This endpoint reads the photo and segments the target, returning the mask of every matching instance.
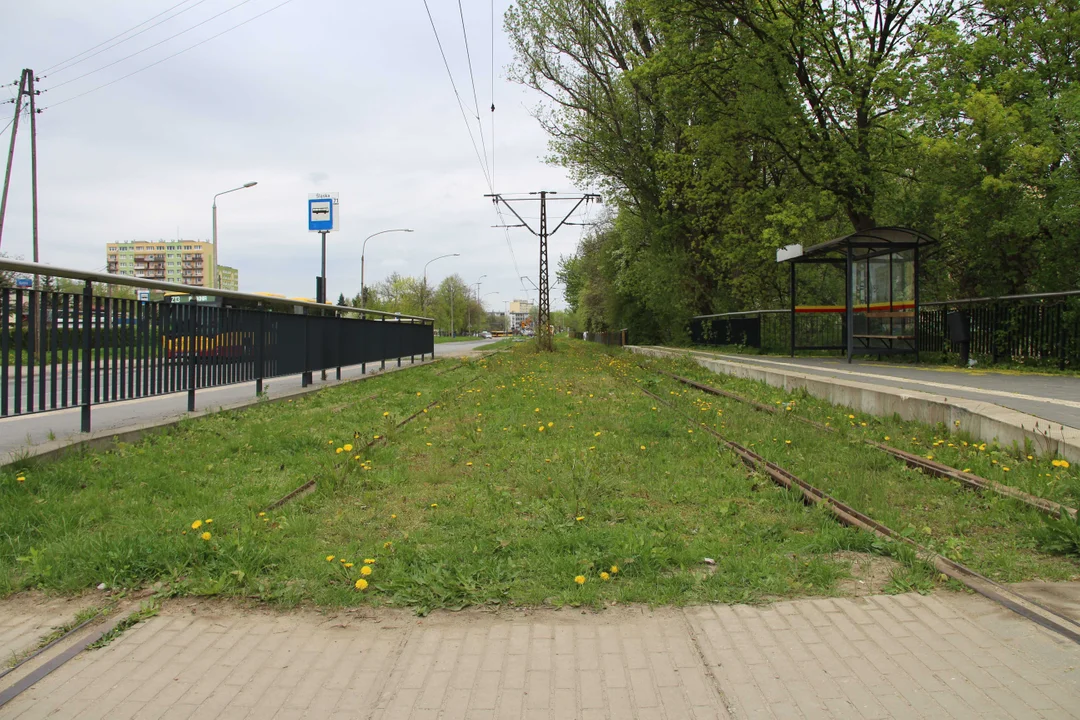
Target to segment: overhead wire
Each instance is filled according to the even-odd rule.
[[[50,90],[58,88],[89,76],[137,56],[145,52],[187,33],[252,1],[253,0],[240,0],[242,1],[196,24],[131,54],[90,71],[52,86]]]
[[[284,0],[278,4],[241,22],[161,59],[118,78],[76,95],[66,98],[43,109],[54,108],[97,91],[103,89],[158,65],[224,35],[272,12],[294,1],[292,0]]]
[[[464,15],[463,10],[462,0],[458,0],[458,4],[464,43],[469,71],[470,81],[474,99],[474,115],[476,119],[486,165],[489,169],[488,175],[492,178],[492,187],[494,187],[494,180],[490,171],[490,162],[487,150],[482,121],[480,117],[478,97],[476,86],[475,75],[471,58],[471,53]]]
[[[121,37],[167,12],[191,1],[185,0],[162,13],[126,31],[80,54],[86,56],[76,60],[78,55],[48,69],[42,72],[49,74],[41,77],[46,77],[67,70],[100,54],[112,49],[135,38],[152,29],[206,2],[206,0],[198,0],[193,4],[168,17],[118,41],[105,47],[100,47],[114,40]],[[68,62],[73,59],[75,62]]]

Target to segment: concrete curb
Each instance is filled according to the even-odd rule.
[[[749,362],[736,362],[710,358],[684,351],[668,350],[638,346],[626,346],[629,351],[651,357],[688,358],[714,372],[763,382],[786,390],[805,389],[809,394],[832,403],[882,417],[895,414],[904,419],[933,424],[942,423],[951,428],[958,421],[961,429],[984,441],[997,441],[1006,447],[1015,443],[1021,448],[1029,440],[1040,455],[1059,456],[1080,464],[1080,430],[1058,424],[992,403],[962,398],[954,398],[912,390],[832,378],[756,365]]]
[[[227,411],[243,409],[259,405],[273,404],[308,395],[330,388],[363,381],[390,373],[429,365],[452,358],[438,357],[433,359],[381,370],[369,371],[365,376],[341,380],[329,380],[317,386],[298,387],[271,398],[261,400],[257,398],[183,414],[167,419],[114,430],[90,433],[82,437],[54,440],[17,451],[8,452],[0,457],[0,469],[29,461],[53,461],[68,453],[77,451],[110,449],[120,443],[134,443],[151,434],[168,431],[186,420],[199,418]]]

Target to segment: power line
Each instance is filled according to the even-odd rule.
[[[171,11],[176,8],[191,1],[189,0],[181,0],[183,1],[136,25],[101,43],[70,57],[47,68],[42,72],[48,72],[57,67],[61,66],[114,40]]]
[[[84,78],[132,58],[193,30],[252,1],[253,0],[242,0],[239,3],[188,28],[127,56],[114,61],[98,68],[55,85],[51,89],[55,89]]]
[[[459,11],[469,71],[470,80],[474,98],[475,115],[477,123],[485,160],[488,167],[490,167],[484,134],[483,125],[480,118],[479,109],[478,96],[476,88],[475,75],[471,59],[471,54],[463,11],[462,1],[458,0]],[[491,182],[493,189],[494,183],[493,178]],[[489,178],[492,177],[489,169]]]
[[[220,32],[157,61],[109,82],[74,96],[65,99],[50,106],[53,108],[102,89],[133,76],[200,46],[249,23],[293,1],[294,0],[284,0],[284,1],[254,16]]]
[[[198,0],[195,4],[190,6],[143,29],[117,42],[102,48],[94,52],[90,52],[122,36],[160,16],[162,13],[141,24],[122,33],[81,54],[86,56],[72,62],[64,61],[63,63],[59,63],[60,67],[48,74],[55,74],[66,70],[109,50],[129,41],[150,30],[196,7],[207,0]],[[190,1],[191,0],[185,0],[181,3],[168,10],[171,10]],[[87,55],[86,53],[92,53]],[[42,77],[48,77],[46,75]]]
[[[456,85],[435,24],[430,9],[428,0],[423,0],[427,13],[442,59],[453,89],[455,96],[469,135],[470,140],[477,158],[481,165],[489,189],[492,189],[492,182],[486,166],[482,159],[469,123],[461,97]]]

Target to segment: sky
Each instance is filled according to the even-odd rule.
[[[367,243],[365,282],[370,285],[394,272],[420,277],[426,262],[443,254],[461,253],[429,265],[430,284],[454,272],[471,284],[483,276],[480,292],[488,309],[503,310],[503,301],[537,296],[524,274],[538,283],[538,240],[524,229],[499,230],[483,168],[494,164],[494,189],[499,192],[578,191],[561,168],[547,164],[547,137],[531,114],[541,97],[506,78],[512,55],[501,25],[509,0],[496,0],[494,43],[491,0],[461,0],[473,73],[471,77],[457,2],[429,0],[435,24],[471,125],[463,118],[422,0],[385,3],[327,0],[43,0],[28,3],[0,2],[0,22],[8,31],[0,48],[0,84],[16,81],[25,66],[38,76],[38,180],[41,262],[63,267],[104,271],[107,241],[211,238],[213,195],[255,180],[259,185],[218,198],[219,262],[240,268],[240,290],[312,297],[320,263],[320,236],[306,229],[309,193],[339,192],[341,229],[327,238],[328,297],[359,292],[361,247],[365,237],[388,228],[412,228],[415,232],[382,234]],[[29,123],[22,119],[0,252],[32,258]],[[550,239],[551,283],[560,257],[573,253],[583,228],[566,226]],[[481,148],[475,105],[479,104],[486,148],[474,152],[467,126]],[[526,203],[518,209],[536,228],[539,203]],[[565,307],[561,285],[552,288],[552,309]],[[14,106],[1,104],[0,129],[9,122]],[[603,209],[595,205],[576,220],[594,220]],[[0,148],[7,149],[11,130],[0,133]],[[0,88],[1,98],[14,97],[15,87]],[[496,105],[493,141],[490,104]],[[160,14],[126,35],[110,39]]]

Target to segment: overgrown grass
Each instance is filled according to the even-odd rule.
[[[953,482],[923,474],[861,442],[862,438],[883,441],[1045,497],[1058,488],[1055,499],[1075,502],[1076,470],[1016,449],[1005,449],[950,434],[946,428],[866,415],[827,404],[800,392],[792,394],[758,382],[714,374],[691,362],[638,359],[642,367],[659,367],[779,408],[780,416],[767,414],[735,400],[708,395],[658,375],[641,376],[721,432],[726,433],[831,494],[947,556],[967,564],[989,576],[1006,582],[1033,578],[1070,579],[1080,574],[1077,563],[1046,555],[1044,524],[1040,513],[1014,500],[972,492]],[[836,436],[794,420],[802,414],[837,429]]]
[[[647,380],[629,356],[584,343],[562,341],[556,354],[541,354],[525,343],[451,373],[452,360],[321,391],[301,399],[203,418],[135,445],[0,471],[0,594],[32,587],[72,593],[102,583],[114,589],[163,582],[168,593],[248,595],[283,604],[395,604],[427,609],[487,603],[554,604],[737,602],[832,593],[851,565],[835,555],[840,549],[896,555],[902,562],[891,589],[928,589],[935,581],[932,571],[908,550],[847,528],[746,469],[709,437],[638,391]],[[740,415],[736,437],[761,449],[771,437],[793,440],[797,452],[777,446],[775,459],[813,480],[844,476],[851,503],[894,524],[903,506],[925,503],[917,488],[900,496],[878,486],[898,472],[884,457],[835,439],[788,434],[785,418]],[[1005,567],[1009,578],[1067,577],[1077,566],[1023,549]],[[990,537],[980,515],[962,552],[965,558],[1006,551],[1006,542]],[[264,515],[267,505],[314,478],[316,491]],[[1019,517],[1011,505],[987,517],[1007,526]],[[944,519],[928,519],[933,537],[949,538]],[[435,400],[440,402],[400,429],[394,425]],[[943,480],[922,480],[930,497],[939,498]],[[978,504],[986,501],[958,490],[956,496]],[[688,395],[677,400],[693,409]]]

